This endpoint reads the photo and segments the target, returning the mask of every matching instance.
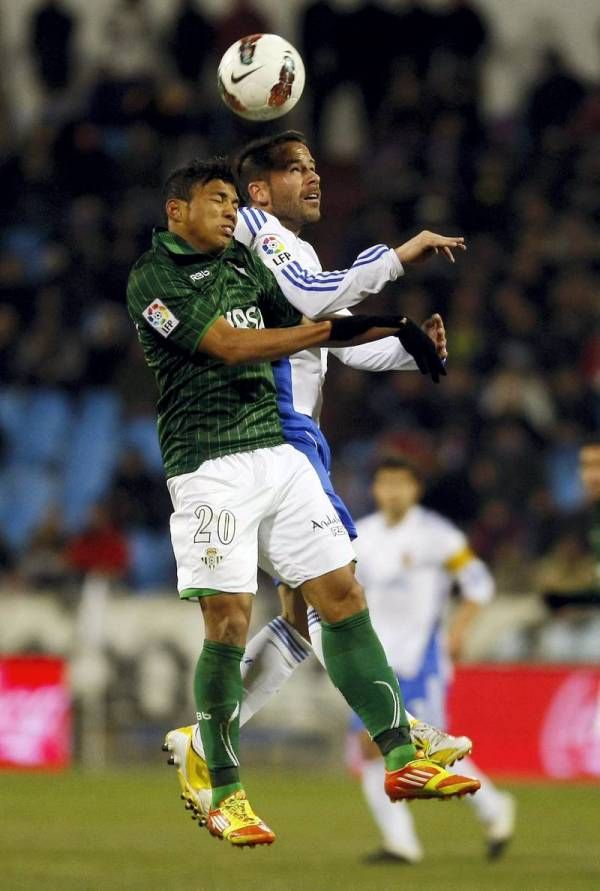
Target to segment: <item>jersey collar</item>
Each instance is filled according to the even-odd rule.
[[[204,253],[198,251],[191,245],[178,235],[162,227],[157,227],[153,229],[152,240],[153,247],[163,250],[172,255],[181,257],[185,256],[190,258],[195,257],[198,261],[219,259],[231,255],[234,245],[234,238],[224,251],[217,255]]]

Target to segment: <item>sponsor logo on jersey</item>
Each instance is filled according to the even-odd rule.
[[[347,534],[346,530],[339,517],[337,514],[333,513],[334,514],[329,514],[323,518],[318,520],[312,520],[312,530],[314,533],[317,529],[323,531],[329,531],[331,535],[335,537]]]
[[[263,318],[260,309],[256,306],[252,306],[245,309],[237,308],[227,311],[225,315],[226,319],[232,327],[239,328],[248,328],[261,329],[265,327]]]
[[[149,325],[159,332],[164,337],[168,337],[180,322],[175,315],[161,302],[157,300],[152,303],[143,311],[143,315]]]
[[[223,557],[215,547],[208,547],[200,560],[206,565],[209,570],[215,570],[223,558]]]
[[[210,270],[202,270],[197,272],[190,275],[191,281],[198,281],[210,276]]]

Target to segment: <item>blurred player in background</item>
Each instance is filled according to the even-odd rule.
[[[588,539],[593,557],[593,573],[590,578],[588,587],[565,590],[548,590],[544,592],[544,601],[553,610],[567,609],[571,615],[574,608],[589,609],[596,609],[600,607],[600,434],[588,438],[579,448],[579,473],[585,496],[589,506],[589,526]]]
[[[440,251],[453,262],[452,248],[464,249],[464,240],[424,232],[396,249],[377,244],[360,253],[349,269],[324,273],[312,246],[298,237],[304,225],[320,220],[321,182],[304,136],[294,130],[252,142],[241,151],[234,162],[240,192],[248,204],[239,211],[234,237],[252,249],[275,277],[284,295],[295,308],[311,318],[333,311],[348,314],[348,309],[403,274],[403,265],[424,260]],[[420,367],[397,339],[392,337],[355,347],[308,349],[273,363],[279,414],[286,440],[309,458],[333,507],[326,522],[335,525],[340,519],[352,539],[356,534],[353,521],[345,505],[334,490],[329,476],[331,455],[319,425],[323,386],[327,367],[328,352],[349,366],[371,371],[410,370]],[[300,593],[280,584],[282,615],[270,622],[248,642],[242,667],[244,694],[240,719],[242,725],[261,708],[310,654],[306,605]],[[169,732],[164,746],[173,752],[171,763],[177,763],[183,799],[203,819],[208,801],[201,735],[198,725]],[[471,747],[470,739],[451,737],[411,718],[413,741],[427,756],[445,765],[463,756]],[[441,318],[435,314],[424,325],[443,359],[446,355],[445,332]],[[324,665],[319,634],[316,655]]]
[[[372,620],[398,678],[407,706],[416,716],[439,727],[446,726],[445,701],[452,660],[460,658],[468,631],[475,616],[494,595],[494,582],[486,566],[471,550],[463,533],[446,518],[421,506],[422,482],[413,466],[398,458],[390,458],[381,462],[375,473],[372,490],[377,511],[357,522],[357,575],[364,587]],[[360,745],[361,779],[364,796],[383,837],[383,847],[366,858],[368,862],[419,862],[423,855],[409,808],[403,803],[392,806],[385,795],[380,794],[382,763],[377,751],[358,718],[354,716],[352,726]],[[471,802],[485,835],[489,857],[493,859],[502,853],[514,831],[514,800],[508,794],[498,791],[487,777],[480,772],[469,757],[463,761],[469,773],[481,779],[481,789]],[[448,601],[453,585],[458,587],[461,599],[446,633],[443,627]]]

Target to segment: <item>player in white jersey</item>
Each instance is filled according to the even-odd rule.
[[[459,657],[469,627],[475,615],[494,596],[494,582],[486,566],[472,551],[464,534],[446,518],[420,505],[422,487],[418,474],[411,465],[401,459],[389,458],[380,464],[374,475],[373,495],[378,511],[357,522],[357,576],[364,587],[372,621],[399,682],[407,706],[416,716],[444,728],[446,690],[451,670],[450,657]],[[364,795],[383,836],[383,847],[367,859],[374,861],[418,862],[423,856],[408,807],[403,803],[396,807],[380,794],[382,762],[360,720],[354,716],[352,726],[358,736],[362,757],[361,781]],[[497,790],[468,758],[468,774],[480,778],[481,790],[470,802],[484,829],[489,857],[494,858],[502,853],[513,832],[514,803],[511,797]],[[461,599],[448,630],[444,626],[446,609],[453,584],[458,587]]]
[[[236,164],[240,190],[248,205],[240,209],[234,237],[253,249],[275,276],[288,301],[312,319],[324,314],[342,313],[404,274],[404,264],[419,262],[439,252],[453,262],[453,248],[464,249],[464,241],[425,231],[396,249],[377,244],[360,253],[350,268],[324,273],[313,247],[298,236],[303,226],[320,218],[320,180],[304,137],[293,130],[275,137],[252,142],[238,157]],[[352,539],[357,535],[350,513],[334,490],[330,478],[330,450],[319,426],[323,384],[327,367],[328,349],[306,349],[288,359],[273,363],[280,415],[285,439],[309,457],[332,504],[331,516],[324,518],[333,533],[342,523]],[[245,693],[240,716],[242,726],[282,685],[311,652],[306,607],[300,595],[280,586],[282,615],[273,620],[248,643],[242,669]],[[333,348],[328,350],[347,365],[371,371],[412,370],[418,366],[396,337],[353,348]],[[412,733],[427,756],[448,765],[471,749],[470,739],[439,734],[421,722],[417,722]],[[199,730],[184,729],[170,732],[164,745],[177,750],[172,757],[193,774],[198,768],[190,757],[190,735],[193,731],[196,750],[202,751]],[[442,356],[446,356],[445,332],[441,318],[435,314],[424,325]],[[179,770],[182,794],[195,811],[198,803],[193,791],[202,781],[190,782]],[[316,654],[323,664],[319,631],[315,634]],[[310,611],[312,626],[319,622],[316,612]]]

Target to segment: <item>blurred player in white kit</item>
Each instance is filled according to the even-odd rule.
[[[358,560],[357,576],[364,587],[372,621],[400,684],[407,708],[417,717],[440,728],[446,727],[445,701],[452,659],[459,658],[474,615],[494,597],[494,582],[486,566],[472,551],[464,534],[446,518],[420,505],[422,485],[418,472],[411,464],[396,456],[383,460],[375,471],[372,491],[377,511],[357,522],[358,537],[354,545]],[[419,862],[423,855],[410,810],[404,802],[392,806],[382,791],[381,780],[383,765],[378,752],[357,717],[353,715],[352,728],[360,745],[362,790],[383,838],[382,848],[367,856],[367,862]],[[499,791],[467,756],[460,767],[481,781],[480,791],[470,801],[478,821],[482,824],[489,858],[494,859],[501,855],[514,831],[514,800],[506,793]],[[453,584],[459,588],[460,601],[447,631],[443,624]]]

